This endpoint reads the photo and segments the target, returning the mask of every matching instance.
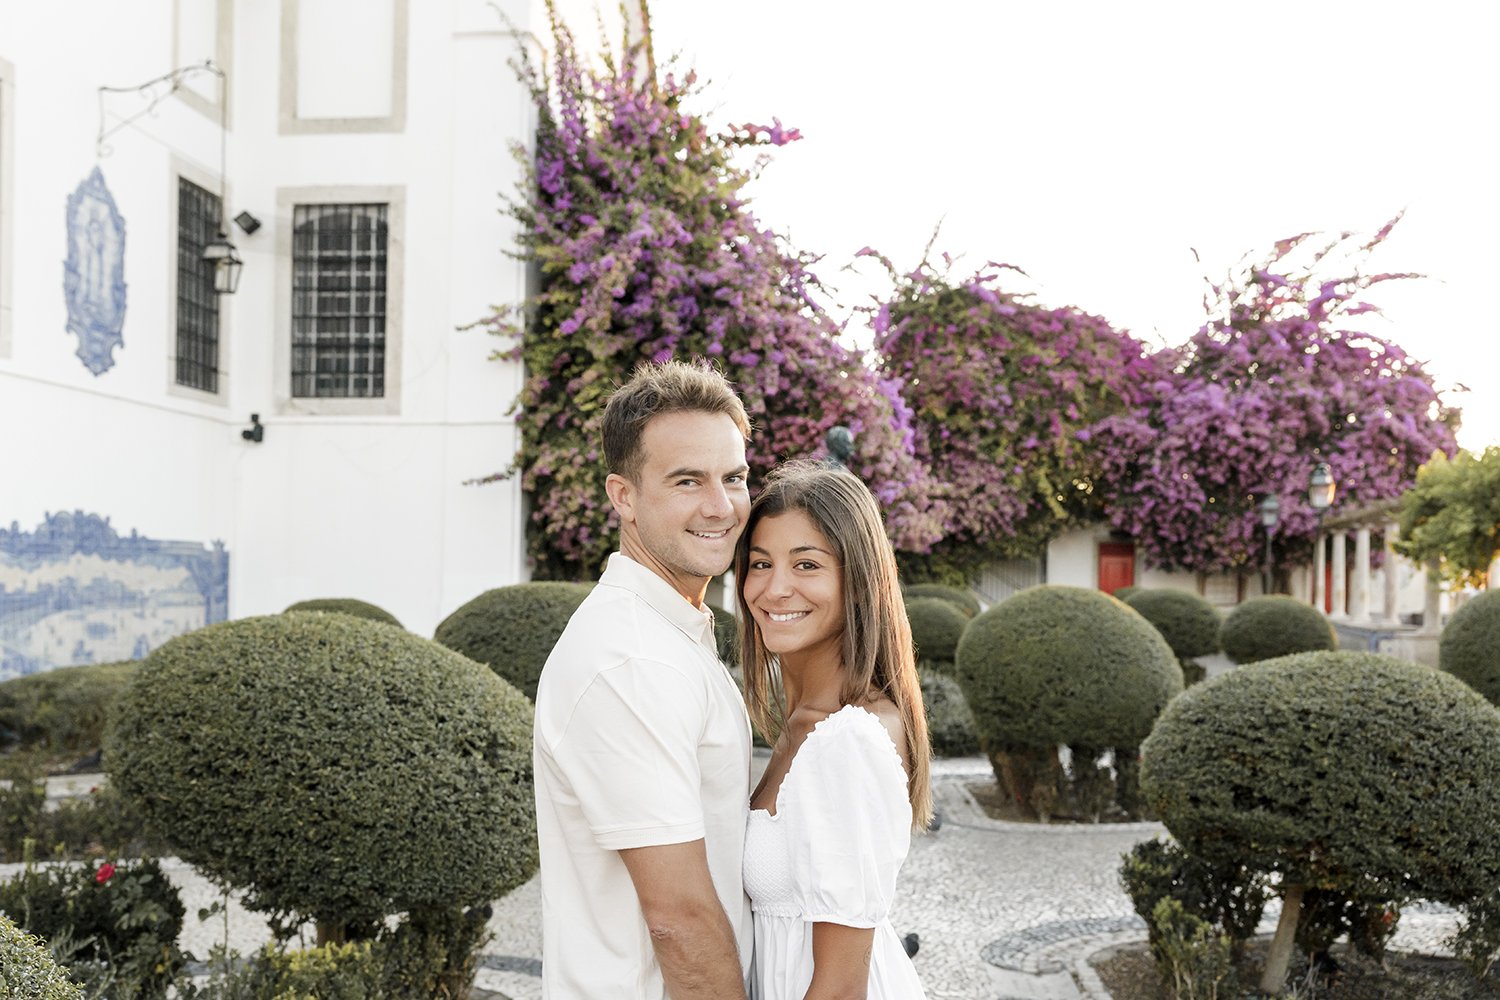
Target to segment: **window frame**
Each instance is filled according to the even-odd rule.
[[[277,247],[276,344],[274,369],[276,412],[283,415],[330,415],[337,416],[400,415],[401,409],[401,387],[404,299],[405,186],[291,187],[277,189]],[[294,213],[298,205],[366,204],[381,203],[386,204],[386,283],[383,397],[352,397],[294,396],[292,392],[292,323],[294,271]]]
[[[409,0],[393,0],[391,110],[386,117],[352,118],[303,118],[298,116],[298,55],[300,43],[299,20],[301,0],[281,0],[278,133],[284,135],[331,133],[402,133],[406,130],[408,80]]]
[[[179,197],[180,181],[186,180],[212,195],[216,193],[219,182],[218,176],[207,168],[174,155],[170,159],[168,174],[168,210],[166,250],[164,271],[167,314],[171,321],[166,325],[165,375],[167,392],[173,396],[227,407],[231,385],[232,308],[224,295],[218,295],[217,389],[212,392],[177,382],[179,316],[178,312]],[[230,191],[226,190],[218,195],[223,203],[228,203]]]
[[[221,120],[220,95],[227,105],[222,109],[225,127],[234,127],[230,117],[233,102],[231,91],[234,43],[234,0],[210,0],[216,3],[216,34],[213,61],[224,76],[215,90],[216,98],[206,98],[189,87],[179,87],[173,95],[189,107],[218,124]],[[180,11],[183,3],[204,2],[204,0],[174,0],[172,14],[172,38],[173,66],[197,65],[201,53],[185,54],[182,50],[180,31]]]

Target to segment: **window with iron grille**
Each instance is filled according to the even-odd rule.
[[[385,375],[388,212],[387,204],[295,205],[293,221],[293,268],[291,346],[292,397],[384,397]]]
[[[219,197],[183,178],[179,178],[178,204],[176,353],[175,380],[177,384],[212,393],[218,393],[220,332],[219,302],[214,283],[214,263],[203,259],[203,249],[216,237],[221,218],[221,201]]]

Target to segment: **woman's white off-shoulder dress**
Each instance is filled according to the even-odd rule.
[[[868,1000],[922,1000],[925,996],[912,963],[889,919],[898,873],[909,849],[912,817],[905,773],[897,750],[880,719],[864,709],[849,705],[819,722],[800,747],[776,797],[776,811],[751,810],[744,855],[744,885],[752,905],[755,929],[749,1000],[803,1000],[813,974],[813,923],[826,922],[875,930],[868,989]]]

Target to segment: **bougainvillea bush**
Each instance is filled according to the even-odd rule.
[[[1338,483],[1337,508],[1354,508],[1402,494],[1434,451],[1453,453],[1458,412],[1444,405],[1422,364],[1393,343],[1351,326],[1359,316],[1378,311],[1364,296],[1376,284],[1416,275],[1363,272],[1360,266],[1395,226],[1395,219],[1363,244],[1349,234],[1319,246],[1306,234],[1278,242],[1266,261],[1250,264],[1211,290],[1205,302],[1211,318],[1184,347],[1162,353],[1162,374],[1148,386],[1146,404],[1087,433],[1101,448],[1107,514],[1112,526],[1133,535],[1148,564],[1165,569],[1217,573],[1260,564],[1265,536],[1256,507],[1271,492],[1281,501],[1274,537],[1274,564],[1284,566],[1308,561],[1319,518],[1306,496],[1313,463],[1327,462]],[[1348,274],[1324,279],[1336,256],[1347,257]]]
[[[642,361],[703,357],[718,365],[740,390],[756,429],[749,453],[753,478],[786,458],[816,454],[830,426],[844,424],[855,433],[858,449],[852,465],[880,499],[894,544],[923,552],[941,533],[927,472],[913,454],[912,415],[897,391],[838,339],[839,328],[819,304],[811,259],[794,251],[755,218],[740,191],[754,170],[741,164],[744,147],[778,146],[801,137],[794,128],[745,124],[717,133],[688,108],[695,91],[694,75],[658,74],[645,46],[595,68],[582,63],[566,25],[551,10],[550,80],[523,56],[518,69],[531,90],[538,118],[535,150],[521,150],[528,179],[510,209],[521,225],[521,254],[538,268],[539,290],[520,311],[496,313],[491,326],[515,342],[497,356],[523,361],[527,376],[516,404],[523,412],[522,441],[513,467],[531,501],[530,548],[536,578],[591,579],[613,546],[616,522],[606,500],[598,431],[606,396]]]
[[[928,560],[906,560],[915,572],[942,578],[963,578],[988,559],[1034,555],[1061,532],[1099,517],[1098,476],[1102,465],[1088,431],[1105,418],[1126,412],[1146,401],[1141,390],[1155,370],[1141,344],[1100,318],[1071,307],[1048,308],[999,287],[1002,268],[993,266],[957,283],[925,261],[909,274],[900,274],[882,257],[896,285],[891,299],[878,307],[871,322],[885,375],[897,382],[916,418],[916,453],[946,489],[944,536]]]

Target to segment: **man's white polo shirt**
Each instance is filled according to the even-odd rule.
[[[598,585],[578,608],[548,659],[538,684],[534,733],[534,762],[543,910],[543,998],[659,1000],[667,994],[635,890],[618,850],[705,840],[711,877],[738,941],[743,968],[749,970],[752,922],[741,873],[749,793],[750,728],[740,692],[716,654],[711,614],[694,607],[661,577],[620,553],[614,553]]]

